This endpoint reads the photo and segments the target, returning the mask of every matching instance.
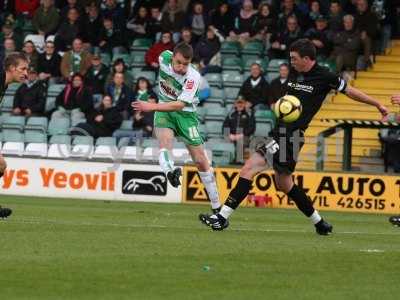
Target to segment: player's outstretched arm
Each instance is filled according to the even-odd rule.
[[[185,106],[184,102],[180,101],[173,101],[166,103],[153,103],[141,101],[136,101],[131,103],[131,105],[135,111],[140,111],[144,112],[157,111],[169,112],[176,111],[181,111]]]
[[[387,115],[389,112],[388,108],[383,105],[377,100],[366,94],[360,90],[353,87],[349,85],[347,85],[345,92],[346,95],[352,99],[356,101],[371,105],[376,107],[382,115],[383,117]]]

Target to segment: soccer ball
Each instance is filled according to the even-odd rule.
[[[286,123],[291,123],[295,121],[300,117],[302,110],[302,106],[300,100],[296,97],[292,95],[286,95],[282,97],[274,104],[274,106],[273,111],[278,119],[281,120]]]

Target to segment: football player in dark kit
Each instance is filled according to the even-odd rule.
[[[302,103],[302,112],[299,118],[293,123],[284,123],[280,120],[274,129],[271,138],[260,147],[252,155],[245,163],[240,172],[238,182],[217,214],[200,214],[199,217],[202,222],[214,230],[222,230],[228,227],[228,219],[248,194],[252,187],[252,180],[254,176],[272,166],[275,172],[275,180],[278,188],[294,201],[299,210],[314,224],[317,233],[321,235],[327,235],[331,233],[333,227],[322,218],[309,199],[303,189],[296,185],[293,180],[292,174],[295,170],[297,157],[303,144],[304,133],[313,117],[319,110],[326,96],[332,89],[345,94],[353,100],[375,106],[383,116],[388,114],[387,108],[371,97],[347,84],[342,78],[332,73],[326,68],[318,65],[316,61],[316,48],[309,39],[299,39],[290,46],[290,55],[291,69],[288,81],[288,90],[286,94],[296,96]]]
[[[21,53],[13,53],[8,55],[4,61],[3,68],[0,68],[0,103],[2,102],[4,94],[7,88],[8,84],[15,82],[21,82],[25,81],[27,77],[28,65],[28,61],[26,57]],[[0,218],[6,218],[12,214],[12,210],[8,208],[4,208],[0,206]],[[4,159],[0,153],[0,178],[3,176],[7,165]]]

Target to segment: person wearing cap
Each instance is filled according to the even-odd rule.
[[[102,62],[100,54],[100,49],[96,47],[91,50],[92,55],[91,58],[91,67],[89,68],[85,77],[85,83],[90,89],[93,94],[93,98],[96,107],[101,100],[104,89],[109,72],[109,68],[105,65]]]
[[[48,80],[52,78],[52,82],[57,82],[61,76],[60,69],[61,61],[61,57],[55,50],[55,44],[51,41],[47,41],[45,45],[45,52],[40,54],[38,60],[38,68],[39,78],[42,80]]]
[[[12,112],[13,115],[36,116],[43,116],[44,114],[47,88],[46,84],[42,81],[38,80],[38,74],[36,70],[31,66],[28,71],[28,75],[27,79],[17,90],[14,96],[14,100]]]
[[[326,59],[329,55],[332,48],[329,39],[330,34],[329,32],[327,19],[323,15],[319,15],[315,21],[315,27],[311,28],[305,32],[305,37],[310,39],[315,46],[317,50],[317,57],[322,57],[320,58]]]
[[[246,148],[248,145],[250,136],[254,134],[256,127],[256,123],[253,110],[247,108],[248,106],[247,101],[242,97],[244,96],[239,95],[234,104],[234,106],[225,119],[223,123],[223,128],[222,128],[224,136],[227,136],[231,142],[235,143],[235,147],[244,145]]]

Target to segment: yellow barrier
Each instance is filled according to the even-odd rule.
[[[347,211],[373,213],[400,213],[400,178],[395,176],[377,175],[366,174],[344,173],[310,172],[296,172],[294,176],[295,182],[306,190],[307,194],[314,203],[315,208],[322,210]],[[254,179],[251,194],[258,196],[264,196],[263,199],[267,202],[266,207],[281,208],[294,208],[295,204],[284,193],[277,191],[274,175],[272,170],[258,174]],[[182,202],[189,202],[204,203],[208,202],[207,194],[195,167],[184,167]],[[237,182],[239,175],[239,168],[216,168],[215,172],[221,200],[223,202]],[[255,206],[251,196],[241,203],[245,206]]]

